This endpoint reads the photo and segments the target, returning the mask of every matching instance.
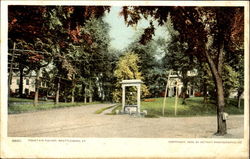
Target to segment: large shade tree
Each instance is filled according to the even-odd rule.
[[[28,66],[30,70],[37,70],[37,76],[39,76],[39,71],[45,65],[41,65],[47,60],[47,64],[53,59],[54,64],[58,70],[58,74],[55,76],[59,77],[57,81],[58,91],[60,87],[59,83],[61,78],[68,80],[72,80],[71,86],[74,87],[75,75],[77,73],[75,59],[84,56],[85,61],[91,63],[88,58],[94,54],[101,54],[100,51],[94,50],[97,45],[95,40],[91,33],[85,26],[87,21],[91,19],[100,18],[110,9],[106,6],[9,6],[9,48],[13,47],[10,45],[17,41],[22,41],[23,44],[27,44],[30,53],[21,52],[22,59],[21,62],[26,62],[19,66]],[[103,39],[107,43],[110,41]],[[86,66],[81,69],[86,70]],[[23,47],[20,49],[28,49]],[[70,89],[74,92],[74,88]],[[99,44],[102,48],[103,45]]]
[[[195,57],[193,56],[186,56],[186,55],[182,53],[185,52],[188,48],[188,47],[187,43],[181,43],[179,40],[179,36],[178,32],[173,29],[172,24],[170,19],[167,25],[167,27],[169,34],[170,35],[168,40],[163,40],[163,38],[160,42],[162,46],[164,49],[164,56],[162,60],[163,60],[164,65],[167,70],[173,70],[175,74],[176,74],[183,84],[182,91],[181,89],[180,95],[183,99],[182,104],[186,105],[186,100],[185,100],[188,95],[187,94],[188,84],[190,87],[193,79],[193,78],[189,73],[195,71],[197,66],[197,61]]]
[[[163,25],[167,22],[169,13],[175,30],[180,33],[179,40],[181,43],[186,42],[188,45],[188,49],[183,53],[189,56],[194,56],[200,61],[208,64],[213,76],[214,82],[216,86],[217,100],[217,126],[218,124],[217,133],[219,135],[223,135],[227,133],[226,120],[223,120],[223,116],[225,104],[224,92],[222,75],[225,56],[229,51],[235,52],[236,49],[242,48],[243,44],[244,28],[244,9],[240,7],[184,7],[180,6],[170,7],[143,7],[137,6],[131,7],[125,6],[122,11],[124,18],[128,25],[136,25],[140,19],[150,17],[153,19],[157,20],[159,25]],[[145,28],[144,34],[141,39],[141,43],[145,43],[151,39],[155,29],[153,25],[152,25],[146,29]]]
[[[138,64],[140,67],[140,73],[141,71],[143,78],[144,76],[144,82],[147,86],[149,90],[150,94],[150,96],[155,97],[160,96],[163,91],[164,91],[165,75],[166,71],[163,67],[163,65],[160,58],[159,57],[159,52],[163,50],[160,50],[160,46],[158,44],[158,40],[153,40],[144,45],[140,43],[140,39],[138,38],[129,45],[126,49],[129,52],[133,52],[138,55],[139,59],[140,59]]]
[[[68,89],[71,91],[72,101],[74,101],[75,87],[82,84],[84,88],[88,84],[91,93],[91,86],[93,82],[93,78],[95,78],[95,71],[89,71],[94,69],[97,64],[101,64],[97,62],[97,57],[101,58],[107,49],[109,41],[107,37],[108,27],[102,22],[101,18],[110,7],[101,6],[97,7],[93,6],[76,6],[72,7],[68,6],[55,6],[51,7],[47,7],[47,12],[45,15],[45,17],[50,20],[45,24],[50,28],[51,32],[50,37],[54,40],[56,45],[54,47],[56,54],[54,62],[58,69],[57,90],[57,98],[56,103],[58,103],[60,86],[61,79],[63,79],[65,83],[68,79],[72,81],[66,83],[70,84],[71,89]]]
[[[46,33],[46,28],[42,27],[45,21],[42,17],[44,11],[44,7],[38,6],[34,6],[30,7],[26,6],[9,6],[8,11],[9,9],[8,16],[8,30],[9,42],[8,44],[10,49],[14,48],[14,55],[12,56],[16,56],[19,58],[13,59],[16,61],[11,61],[18,64],[20,78],[19,93],[22,97],[23,89],[23,78],[25,70],[37,70],[45,65],[41,63],[50,61],[50,58],[48,58],[48,52],[44,51],[46,47],[48,50],[48,45],[41,46],[46,39],[44,37],[44,33]],[[12,75],[12,72],[9,72],[10,76]],[[15,48],[14,47],[15,44]]]

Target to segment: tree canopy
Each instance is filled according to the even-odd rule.
[[[120,58],[117,65],[115,70],[114,75],[116,77],[117,81],[115,85],[115,89],[112,94],[113,94],[113,100],[117,102],[119,102],[121,99],[121,93],[120,88],[121,90],[121,86],[120,82],[123,80],[137,79],[144,80],[144,78],[139,70],[138,62],[139,64],[140,62],[140,60],[137,54],[133,53],[127,53],[122,57]],[[144,84],[142,84],[142,97],[149,95],[149,92],[147,86]],[[134,88],[129,88],[133,90],[130,91],[135,91]],[[136,96],[134,96],[135,98],[136,100]]]
[[[232,51],[236,54],[238,50],[243,48],[244,22],[244,7],[184,7],[180,6],[172,7],[164,7],[132,6],[126,6],[121,13],[128,25],[136,25],[140,19],[151,17],[151,24],[148,28],[146,28],[141,38],[141,43],[144,44],[148,41],[151,40],[154,33],[153,19],[157,21],[159,25],[165,24],[168,20],[168,14],[173,24],[173,28],[179,32],[178,41],[182,43],[187,43],[187,49],[183,53],[190,57],[195,56],[200,61],[208,64],[213,76],[214,82],[216,86],[217,98],[217,110],[218,134],[222,135],[226,133],[226,122],[223,118],[224,109],[225,105],[223,81],[222,76],[224,60],[225,60],[225,53]],[[238,25],[235,25],[237,21]]]

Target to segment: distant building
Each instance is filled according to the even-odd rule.
[[[36,75],[34,71],[30,71],[32,72],[30,73],[29,74],[24,76],[23,79],[23,88],[22,93],[26,95],[30,95],[31,92],[35,92],[35,85],[36,79]],[[10,92],[15,93],[19,93],[20,76],[19,73],[13,73],[11,85],[10,83]],[[46,82],[40,82],[40,87],[44,87],[45,88],[47,87]]]
[[[178,90],[178,96],[182,93],[183,85],[183,84],[178,75],[177,74],[174,74],[170,75],[170,78],[168,90],[168,97],[170,97],[175,96],[176,90],[177,88]],[[190,97],[194,96],[195,92],[198,91],[189,84],[188,83],[186,94],[190,96]],[[196,76],[197,74],[196,70],[192,71],[188,71],[187,74],[189,76]],[[178,84],[178,86],[176,86],[176,81]]]
[[[170,97],[176,96],[175,95],[176,89],[178,89],[178,96],[182,93],[183,85],[183,84],[178,75],[176,73],[171,75],[170,74],[170,79],[169,83],[168,92],[167,96]],[[189,84],[188,83],[186,94],[190,97],[194,97],[196,92],[197,92],[201,93],[202,92],[198,92],[200,91],[191,85]],[[238,93],[237,89],[235,89],[231,91],[229,95],[229,98],[236,98],[238,97]],[[197,76],[197,71],[195,70],[191,71],[188,71],[187,74],[189,77],[192,76]],[[243,92],[240,98],[244,99],[244,94]],[[176,82],[178,82],[178,86],[176,86]],[[207,94],[209,93],[208,91]],[[204,93],[203,91],[202,94],[203,93]]]

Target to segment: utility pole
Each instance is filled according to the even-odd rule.
[[[172,70],[170,70],[168,77],[168,78],[165,91],[163,103],[162,114],[164,116],[165,109],[166,101],[167,92],[169,85],[168,87],[169,83],[170,77]]]

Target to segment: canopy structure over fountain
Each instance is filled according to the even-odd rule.
[[[124,80],[121,82],[120,82],[122,85],[122,108],[121,112],[124,113],[131,113],[127,111],[132,110],[132,108],[136,108],[136,111],[139,115],[140,113],[140,106],[141,100],[140,102],[141,94],[141,84],[143,83],[142,81],[137,79],[132,79],[134,80]],[[124,91],[126,91],[126,87],[130,87],[131,86],[136,86],[137,90],[137,104],[135,105],[126,105],[125,96],[126,92]],[[128,108],[128,110],[125,109]]]

